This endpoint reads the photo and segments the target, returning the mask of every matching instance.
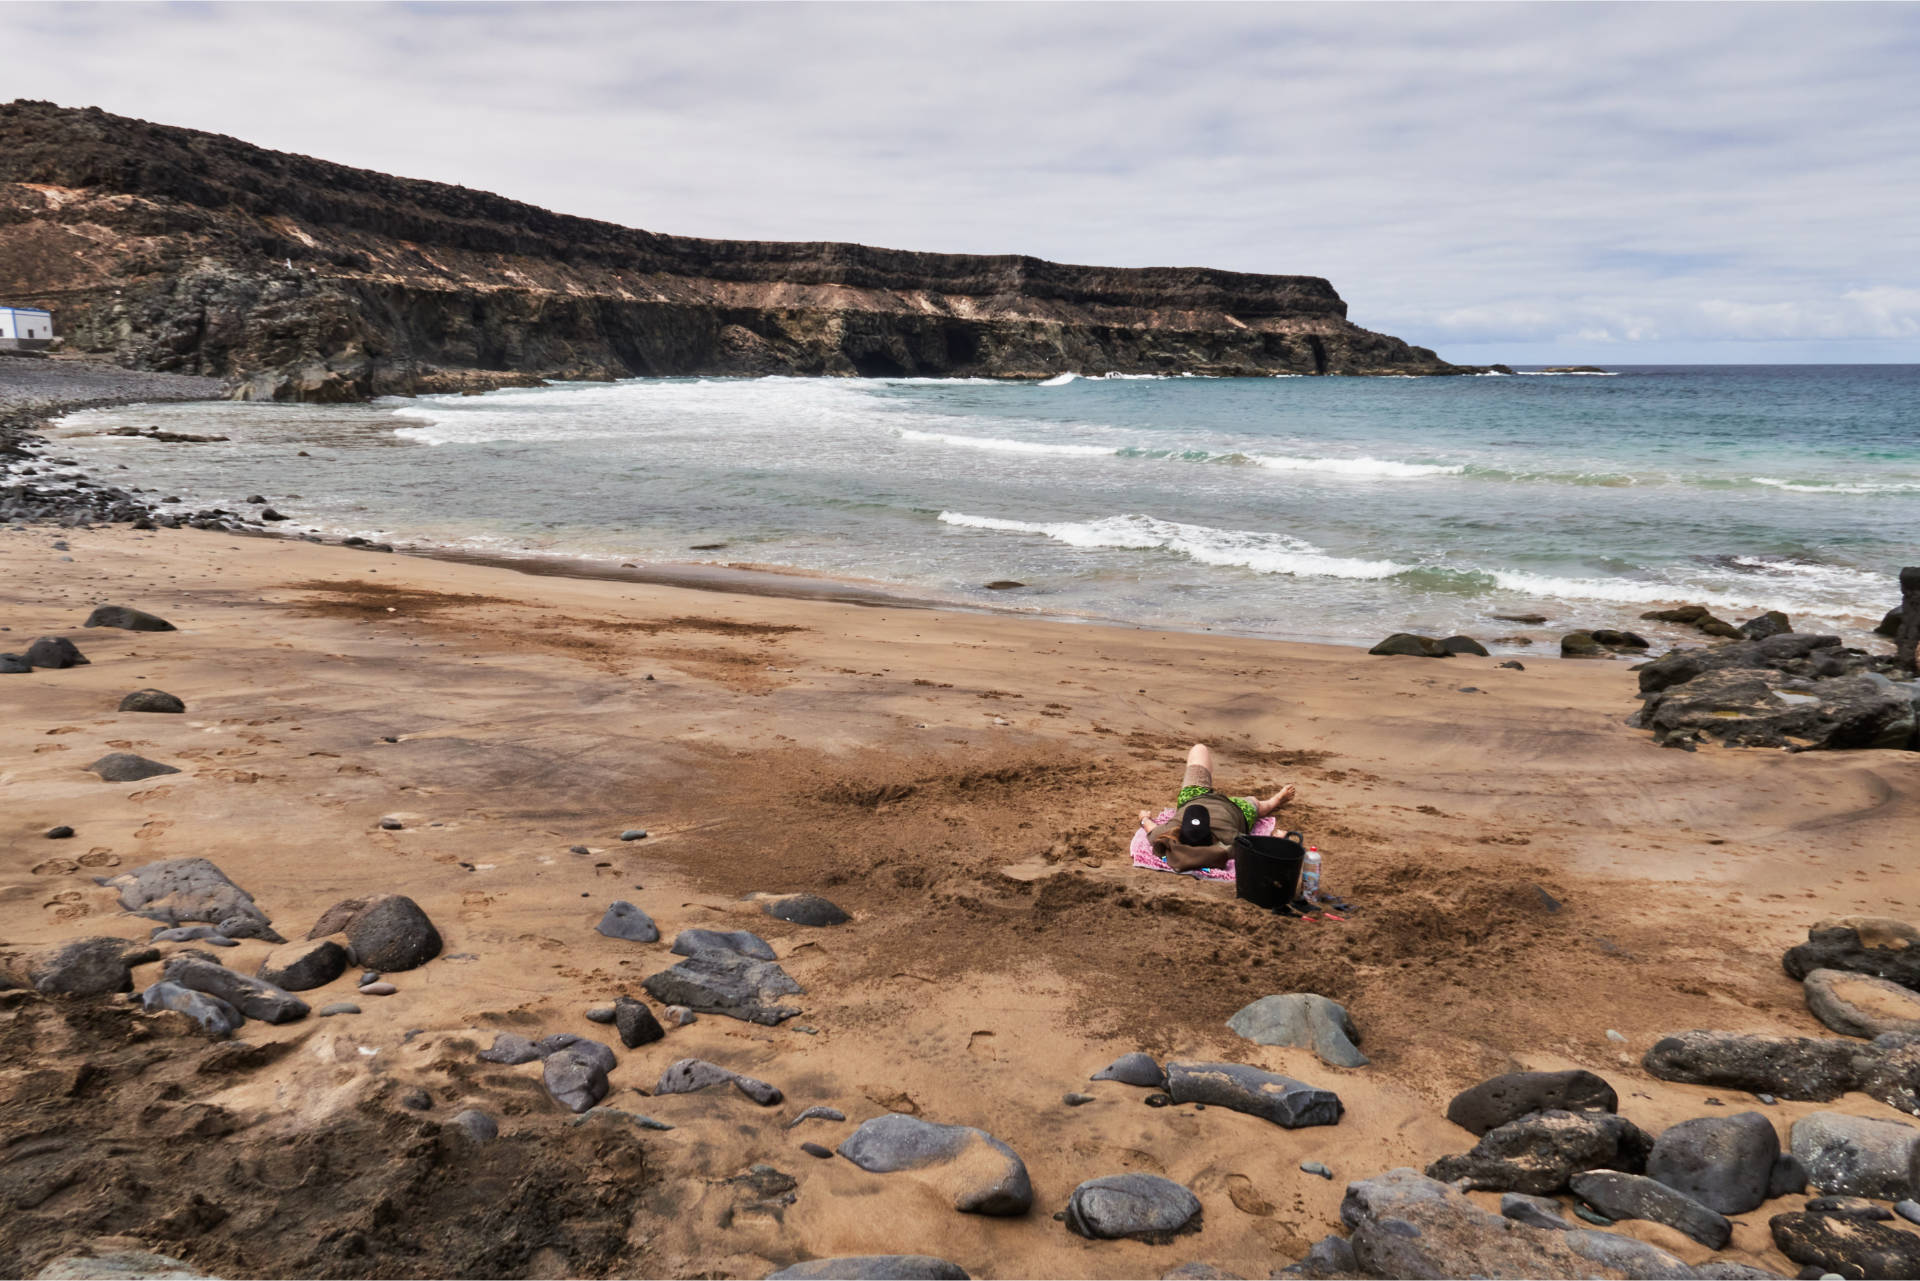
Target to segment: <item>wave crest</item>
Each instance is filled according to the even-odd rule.
[[[1308,542],[1285,535],[1255,531],[1226,530],[1162,520],[1134,513],[1084,522],[1030,522],[941,511],[939,522],[958,527],[993,531],[1037,534],[1073,547],[1136,550],[1167,550],[1209,566],[1245,568],[1263,574],[1358,579],[1385,579],[1409,568],[1389,560],[1366,560],[1333,556]]]

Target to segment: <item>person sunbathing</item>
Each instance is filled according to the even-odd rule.
[[[1175,802],[1176,815],[1170,822],[1153,827],[1151,810],[1140,810],[1140,826],[1149,829],[1149,840],[1154,853],[1178,872],[1221,867],[1232,857],[1231,846],[1236,837],[1250,833],[1256,822],[1275,813],[1296,795],[1295,785],[1285,785],[1268,798],[1229,797],[1213,789],[1211,750],[1204,744],[1195,744],[1189,752],[1181,786]]]

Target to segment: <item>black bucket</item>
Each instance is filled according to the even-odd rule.
[[[1284,910],[1295,896],[1305,855],[1305,847],[1300,833],[1293,832],[1278,836],[1240,835],[1232,844],[1232,854],[1235,861],[1237,897],[1269,910]]]

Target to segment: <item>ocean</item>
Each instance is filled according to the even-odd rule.
[[[1898,599],[1896,570],[1920,562],[1920,366],[1622,367],[1603,375],[1257,379],[1060,377],[1044,381],[651,378],[324,407],[212,403],[120,407],[72,414],[57,426],[62,452],[118,482],[145,486],[191,510],[263,494],[291,518],[282,528],[500,555],[553,554],[593,562],[750,564],[878,584],[918,598],[1085,620],[1367,645],[1396,630],[1495,639],[1612,625],[1662,635],[1638,615],[1668,603],[1702,603],[1733,622],[1770,608],[1858,641]],[[173,444],[100,434],[126,426],[229,436],[227,443]],[[1506,623],[1499,615],[1544,615],[1545,625]]]

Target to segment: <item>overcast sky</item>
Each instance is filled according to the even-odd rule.
[[[673,233],[715,237],[848,240],[922,250],[1009,252],[1108,265],[1191,265],[1328,276],[1358,321],[1465,361],[1920,361],[1920,4],[1087,5],[0,5],[0,92],[215,131],[352,165],[475,186],[562,211]]]

